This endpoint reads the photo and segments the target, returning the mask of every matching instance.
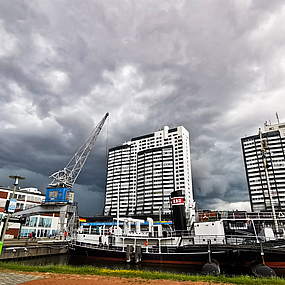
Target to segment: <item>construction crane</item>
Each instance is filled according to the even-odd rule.
[[[91,134],[75,154],[63,170],[60,170],[54,173],[49,177],[54,179],[49,185],[46,192],[46,196],[45,203],[73,203],[74,197],[74,193],[72,190],[74,184],[83,167],[100,132],[106,120],[110,113],[106,113],[102,119],[94,129]]]

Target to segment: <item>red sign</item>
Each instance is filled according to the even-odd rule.
[[[183,197],[174,197],[176,198],[172,198],[171,203],[172,201],[172,205],[184,205],[184,201]]]

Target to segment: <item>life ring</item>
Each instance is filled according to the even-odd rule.
[[[145,246],[148,246],[149,244],[150,243],[146,240],[144,243]]]

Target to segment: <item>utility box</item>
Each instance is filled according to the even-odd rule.
[[[0,241],[0,256],[2,251],[3,242]]]
[[[70,189],[63,187],[49,187],[48,189],[47,187],[46,194],[45,203],[73,203],[74,199],[74,192]]]

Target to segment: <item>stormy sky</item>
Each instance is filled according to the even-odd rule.
[[[183,124],[190,133],[191,156],[194,196],[199,209],[250,209],[240,141],[243,136],[256,134],[265,121],[276,123],[275,113],[279,114],[280,121],[285,121],[285,24],[285,1],[213,0],[196,1],[162,0],[153,1],[109,0],[54,0],[44,1],[2,0],[0,7],[0,186],[12,186],[13,182],[8,176],[17,174],[26,177],[19,183],[21,187],[38,187],[44,194],[46,186],[51,182],[49,175],[64,167],[107,111],[110,115],[74,187],[75,197],[79,204],[79,212],[83,217],[101,213],[104,203],[106,172],[106,146],[113,147],[136,136],[151,133],[166,125],[172,128]]]

